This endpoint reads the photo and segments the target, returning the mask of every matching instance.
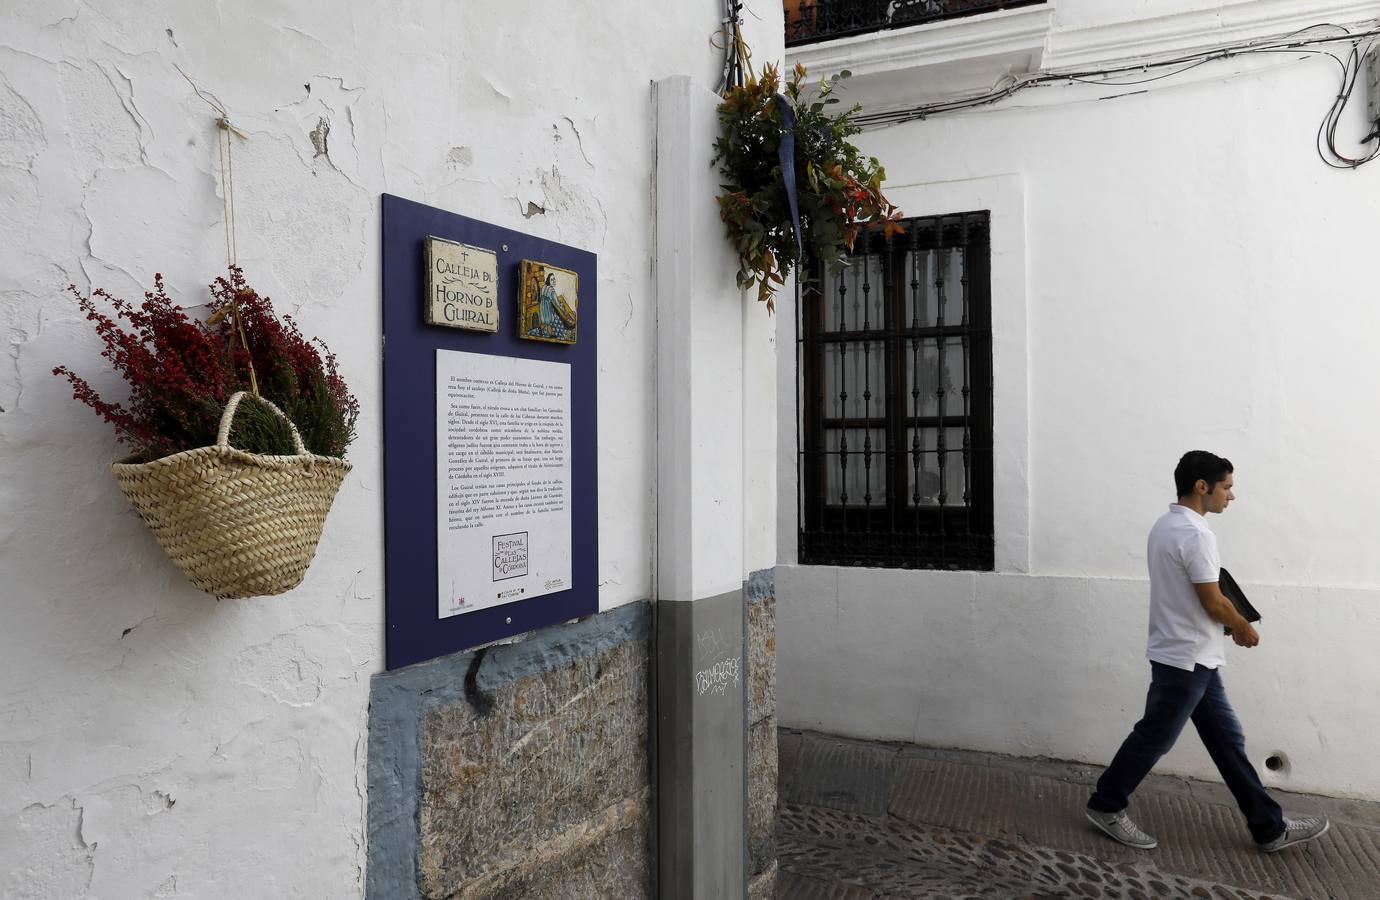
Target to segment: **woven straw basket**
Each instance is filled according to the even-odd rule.
[[[342,459],[308,453],[295,426],[289,422],[297,455],[289,456],[258,455],[228,446],[230,427],[244,392],[233,394],[222,415],[216,445],[185,451],[147,463],[116,463],[111,466],[118,484],[169,556],[197,588],[221,598],[240,598],[280,594],[300,584],[313,558],[324,522],[342,480],[352,467]],[[287,417],[266,399],[257,399],[287,421]]]

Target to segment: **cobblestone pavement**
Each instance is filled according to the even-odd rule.
[[[1150,866],[1107,863],[1083,854],[1017,844],[939,828],[910,825],[894,817],[872,817],[821,808],[788,804],[782,807],[778,855],[778,896],[784,900],[870,900],[874,898],[1032,898],[1112,898],[1116,900],[1197,900],[1202,897],[1229,900],[1283,900],[1283,895],[1269,895],[1160,872]]]
[[[1380,804],[1299,794],[1271,788],[1289,815],[1322,812],[1332,818],[1332,831],[1316,841],[1275,854],[1261,854],[1253,844],[1230,795],[1222,785],[1154,775],[1138,789],[1131,811],[1143,828],[1159,838],[1160,847],[1147,852],[1121,846],[1088,825],[1082,810],[1099,769],[1087,765],[864,741],[785,729],[779,732],[779,812],[777,896],[786,900],[871,900],[875,898],[1113,898],[1117,900],[1160,900],[1164,898],[1263,898],[1309,900],[1380,900]]]

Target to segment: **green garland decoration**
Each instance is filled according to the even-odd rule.
[[[885,172],[876,158],[864,156],[848,139],[862,131],[852,120],[860,105],[833,115],[827,109],[841,101],[831,94],[850,74],[847,70],[820,81],[812,93],[805,88],[806,67],[796,64],[791,80],[782,87],[778,70],[769,64],[761,76],[725,90],[718,112],[721,129],[713,158],[724,180],[718,198],[720,214],[740,261],[736,284],[745,291],[756,287],[758,300],[774,311],[774,292],[803,262],[802,255],[821,261],[832,274],[842,269],[861,229],[879,225],[885,237],[904,232],[900,210],[881,193]],[[797,193],[801,233],[798,244],[778,154],[783,133],[782,91],[794,110],[795,168],[799,178]]]

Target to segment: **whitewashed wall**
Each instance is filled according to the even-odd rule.
[[[3,4],[0,20],[0,574],[0,897],[348,897],[362,892],[365,734],[368,677],[382,667],[382,524],[378,195],[385,191],[597,252],[600,271],[600,601],[604,609],[649,595],[652,582],[655,459],[651,81],[684,73],[712,91],[720,62],[708,39],[719,23],[719,4],[709,0],[649,10],[639,4],[248,3],[220,6],[153,1],[109,6],[62,0]],[[195,306],[225,263],[214,122],[174,65],[218,97],[248,138],[234,145],[239,255],[251,281],[335,350],[363,407],[353,464],[305,584],[282,598],[218,603],[187,586],[119,495],[105,466],[120,452],[108,431],[48,370],[67,363],[118,397],[118,379],[103,371],[95,337],[62,289],[70,282],[135,298],[162,271],[175,298]],[[753,320],[747,357],[748,408],[771,422],[775,394],[769,326]],[[772,563],[775,483],[750,465],[750,569]],[[780,6],[751,2],[747,28],[759,62],[781,55]],[[748,455],[771,456],[775,433],[760,429]],[[326,153],[312,144],[327,123]],[[718,184],[706,163],[702,190]]]
[[[994,198],[1009,228],[994,222],[994,289],[998,573],[979,575],[783,567],[778,576],[781,722],[848,734],[1106,763],[1139,714],[1149,673],[1143,658],[1148,591],[1143,559],[1146,530],[1173,499],[1172,470],[1182,451],[1205,447],[1235,462],[1238,503],[1213,520],[1225,560],[1264,614],[1258,650],[1230,652],[1226,675],[1256,761],[1282,750],[1290,761],[1289,774],[1271,779],[1295,788],[1380,800],[1380,775],[1373,763],[1380,610],[1380,554],[1374,553],[1380,472],[1372,462],[1380,430],[1369,408],[1380,307],[1372,301],[1374,223],[1380,213],[1380,164],[1353,172],[1328,170],[1314,152],[1314,134],[1338,86],[1333,62],[1282,57],[1214,64],[1115,100],[1109,88],[1046,87],[989,109],[866,133],[860,143],[886,165],[892,193],[912,215],[991,207]],[[1079,28],[1179,10],[1300,12],[1306,3],[1060,3],[1048,44],[1052,54]],[[1162,765],[1168,771],[1212,777],[1212,765],[1190,734]],[[794,563],[794,466],[784,466],[781,487],[782,559]],[[1117,25],[1117,41],[1173,32],[1172,17],[1137,27]],[[790,375],[782,372],[782,444],[792,443]],[[1362,94],[1343,125],[1343,141],[1361,136]],[[1375,4],[1323,4],[1380,14]]]

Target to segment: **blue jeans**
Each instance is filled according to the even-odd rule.
[[[1087,807],[1098,812],[1115,813],[1127,808],[1130,796],[1157,761],[1174,746],[1187,721],[1191,718],[1204,745],[1239,806],[1254,839],[1262,844],[1276,838],[1284,832],[1284,819],[1280,806],[1269,796],[1245,752],[1244,734],[1238,719],[1227,698],[1219,671],[1199,665],[1191,672],[1152,661],[1152,680],[1148,692],[1144,716],[1135,726],[1099,780]]]

